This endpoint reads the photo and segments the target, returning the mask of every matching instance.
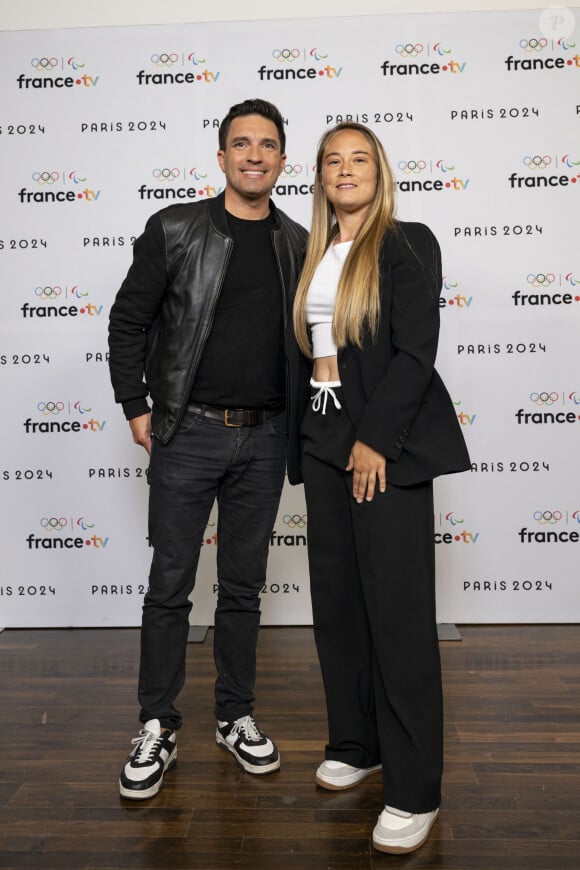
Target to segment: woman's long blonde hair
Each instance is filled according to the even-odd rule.
[[[314,190],[312,223],[305,261],[296,292],[293,315],[295,335],[303,353],[311,358],[312,352],[306,322],[306,297],[316,269],[337,232],[337,225],[334,209],[327,198],[321,183],[322,163],[325,151],[331,139],[340,132],[350,130],[360,132],[369,142],[377,167],[377,185],[374,199],[352,245],[343,267],[338,288],[333,320],[333,339],[339,349],[351,343],[361,348],[364,326],[368,327],[372,336],[376,335],[380,316],[379,273],[379,249],[386,230],[394,229],[395,181],[381,142],[371,130],[356,122],[343,122],[328,130],[322,137],[318,146]]]

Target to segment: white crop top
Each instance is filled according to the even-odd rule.
[[[329,246],[317,267],[308,291],[306,303],[306,320],[311,329],[313,358],[337,355],[337,349],[332,337],[332,324],[337,291],[342,269],[353,240]]]

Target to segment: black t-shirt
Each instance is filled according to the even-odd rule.
[[[237,407],[265,409],[284,405],[283,302],[279,270],[271,238],[274,221],[272,215],[260,221],[238,219],[227,212],[227,220],[234,243],[215,313],[212,328],[198,370],[191,394],[191,401],[223,407]]]

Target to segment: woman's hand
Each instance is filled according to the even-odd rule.
[[[378,478],[379,492],[386,492],[386,458],[366,444],[357,440],[353,445],[346,470],[353,471],[353,495],[359,504],[365,501],[372,501],[374,496]]]

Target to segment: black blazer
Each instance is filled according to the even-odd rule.
[[[362,349],[349,345],[337,353],[345,406],[355,428],[355,437],[385,456],[387,460],[387,481],[402,486],[415,484],[445,474],[470,469],[470,461],[462,431],[449,395],[434,365],[437,349],[439,326],[439,297],[442,280],[439,244],[429,228],[422,224],[397,222],[396,230],[386,233],[380,252],[380,274],[381,320],[375,341],[367,332],[364,336]],[[301,483],[299,429],[309,398],[309,381],[313,361],[304,358],[291,334],[287,341],[289,368],[289,438],[288,477],[291,483]]]

